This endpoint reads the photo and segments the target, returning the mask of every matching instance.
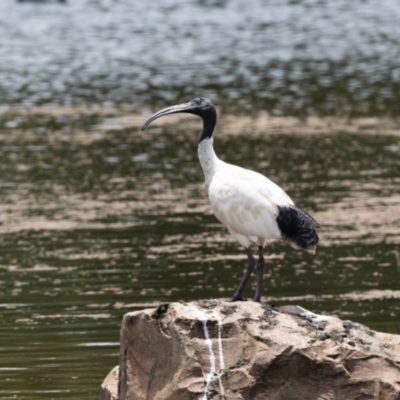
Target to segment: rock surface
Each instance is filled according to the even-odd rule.
[[[109,374],[102,386],[102,399],[135,400],[187,400],[191,399],[214,400],[369,400],[400,400],[400,336],[375,332],[362,325],[332,317],[317,315],[296,306],[287,306],[276,309],[253,302],[235,302],[204,301],[188,303],[174,303],[162,305],[158,308],[129,313],[124,316],[121,329],[120,365]]]
[[[101,386],[101,391],[100,400],[118,400],[118,384],[119,366],[117,366],[112,369],[103,382]]]

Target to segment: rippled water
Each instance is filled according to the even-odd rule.
[[[266,109],[276,114],[389,114],[397,115],[400,96],[400,4],[394,0],[318,1],[314,0],[300,1],[193,0],[189,1],[163,0],[153,2],[98,0],[70,0],[67,5],[20,4],[11,0],[0,3],[0,104],[16,103],[29,105],[40,103],[64,104],[75,103],[105,103],[163,104],[202,95],[217,99],[226,107],[248,111]]]
[[[371,114],[397,114],[399,101],[399,3],[392,1],[271,1],[217,0],[144,2],[100,0],[69,1],[67,5],[19,4],[11,0],[0,2],[0,374],[0,399],[96,399],[101,381],[118,360],[119,325],[124,312],[168,301],[231,297],[247,263],[243,251],[213,216],[202,188],[203,176],[195,152],[201,122],[188,116],[156,120],[145,134],[138,129],[151,111],[200,94],[212,97],[222,113],[217,127],[215,149],[222,159],[266,174],[284,188],[299,206],[310,212],[323,226],[320,249],[314,257],[275,243],[267,248],[264,300],[274,304],[299,304],[316,312],[333,313],[385,332],[400,333],[400,179],[399,175],[400,129],[398,119],[371,119]],[[313,114],[369,115],[364,119],[314,118]],[[298,114],[305,118],[278,117],[282,114]],[[254,294],[250,284],[245,295]]]

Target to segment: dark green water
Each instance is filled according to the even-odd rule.
[[[244,252],[211,214],[207,198],[201,190],[203,177],[196,153],[199,125],[191,121],[164,127],[152,127],[145,135],[134,128],[106,131],[99,129],[105,115],[72,113],[64,115],[62,109],[56,114],[3,114],[0,121],[0,231],[0,368],[2,380],[0,399],[97,399],[100,383],[112,367],[118,364],[119,325],[124,312],[145,307],[144,303],[231,297],[246,265]],[[385,332],[400,333],[399,305],[400,271],[392,251],[399,248],[400,234],[399,136],[383,136],[372,130],[368,134],[332,133],[311,136],[297,135],[216,135],[215,149],[222,159],[264,173],[284,187],[297,204],[314,215],[324,227],[317,256],[310,256],[277,243],[267,247],[267,269],[264,280],[264,299],[274,304],[297,304],[316,312],[333,313]],[[18,121],[19,128],[9,128],[13,122]],[[245,295],[252,296],[250,284]]]

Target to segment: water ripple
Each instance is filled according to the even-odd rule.
[[[235,101],[240,98],[259,108],[267,108],[273,111],[300,109],[306,112],[330,113],[346,109],[355,112],[378,112],[394,110],[399,99],[400,69],[397,62],[400,51],[400,3],[389,0],[317,2],[312,0],[300,2],[290,1],[202,1],[180,2],[164,0],[153,3],[122,0],[118,2],[69,1],[68,6],[54,4],[41,7],[33,4],[19,4],[9,1],[0,3],[0,61],[1,94],[4,103],[17,103],[29,105],[40,103],[68,104],[72,102],[129,103],[172,102],[200,94]]]

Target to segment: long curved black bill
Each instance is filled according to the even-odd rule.
[[[186,112],[190,111],[193,107],[192,102],[187,102],[189,103],[183,103],[181,104],[168,107],[156,113],[149,118],[143,125],[141,129],[143,131],[145,130],[150,123],[156,119],[165,115],[182,112]]]

